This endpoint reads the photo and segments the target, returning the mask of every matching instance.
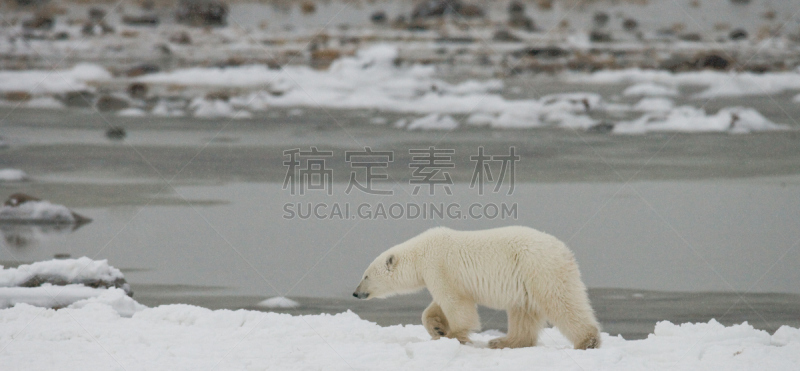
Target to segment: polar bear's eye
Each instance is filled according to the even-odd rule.
[[[365,275],[364,278],[365,279],[367,279],[369,277]]]

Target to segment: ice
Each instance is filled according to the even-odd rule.
[[[721,132],[744,133],[755,131],[780,130],[786,130],[789,126],[773,123],[758,112],[750,108],[734,107],[721,109],[718,113],[708,116],[704,110],[688,106],[680,106],[667,112],[655,113],[647,113],[634,121],[622,122],[614,126],[613,132],[620,134],[637,134],[660,131],[703,132]]]
[[[796,103],[800,103],[800,94],[798,94],[793,97],[792,101]]]
[[[47,93],[51,94],[94,89],[87,83],[111,80],[112,76],[107,70],[100,66],[92,64],[85,64],[81,63],[68,70],[55,70],[51,71],[43,70],[13,71],[0,71],[0,92],[18,91],[22,91],[34,94],[42,94]]]
[[[71,223],[76,222],[75,216],[68,208],[62,205],[53,204],[48,201],[28,201],[15,206],[0,206],[0,221],[19,221],[42,222],[54,222]]]
[[[0,169],[0,182],[15,182],[24,181],[28,179],[28,175],[24,171],[16,169],[6,168],[8,169]]]
[[[59,308],[71,305],[80,307],[94,303],[103,303],[114,307],[120,314],[129,316],[144,307],[129,298],[130,288],[120,270],[109,265],[106,260],[93,260],[86,257],[77,259],[51,260],[0,270],[0,308],[7,308],[21,303],[50,308]]]
[[[650,112],[654,111],[657,112],[661,112],[670,111],[674,106],[674,102],[669,99],[656,97],[658,98],[643,98],[632,108],[637,111]]]
[[[42,97],[35,97],[29,101],[25,103],[25,107],[31,108],[52,109],[58,109],[65,108],[65,105],[60,101],[52,97],[46,96]]]
[[[285,297],[279,296],[280,297],[275,297],[264,300],[258,303],[257,306],[261,307],[270,308],[297,308],[300,304],[295,301]]]
[[[623,96],[678,96],[679,94],[678,90],[674,88],[663,85],[647,82],[633,85],[627,88],[623,92]]]
[[[58,308],[65,307],[76,302],[99,296],[103,294],[108,289],[94,288],[78,284],[60,286],[56,286],[49,284],[45,284],[37,287],[0,287],[0,308],[8,308],[18,304],[23,303],[39,307],[50,308]]]
[[[22,285],[37,276],[42,277],[50,277],[57,278],[69,283],[79,283],[89,281],[96,281],[113,282],[124,277],[120,270],[109,265],[107,260],[93,260],[87,257],[83,257],[76,259],[53,260],[38,262],[27,265],[21,265],[16,268],[9,268],[0,270],[0,287],[12,287]]]
[[[128,117],[139,117],[146,116],[147,114],[144,110],[134,107],[130,107],[132,108],[128,108],[121,110],[117,113],[119,116]]]
[[[192,100],[189,106],[192,111],[194,117],[207,119],[222,118],[226,118],[243,119],[253,117],[248,111],[236,110],[231,103],[217,99],[211,100],[199,97]]]
[[[411,121],[406,127],[407,130],[452,130],[458,127],[458,122],[448,115],[430,114],[430,115],[420,118]]]
[[[549,370],[586,370],[605,369],[641,371],[676,370],[763,370],[779,371],[800,369],[800,333],[796,328],[782,327],[772,336],[747,324],[724,326],[713,320],[706,323],[676,325],[668,322],[658,323],[653,334],[646,339],[630,341],[603,333],[603,347],[593,350],[574,350],[556,329],[548,328],[542,331],[538,347],[496,350],[486,348],[488,341],[502,334],[494,330],[471,335],[472,343],[464,345],[453,339],[432,340],[422,326],[412,325],[383,327],[361,319],[353,313],[294,316],[286,314],[240,310],[213,310],[187,305],[168,305],[151,308],[133,305],[125,312],[116,300],[126,300],[119,292],[109,291],[106,295],[80,302],[59,310],[43,309],[24,304],[0,311],[0,342],[4,350],[0,355],[4,369],[51,369],[55,363],[60,370],[115,369],[138,370],[194,370],[204,368],[231,369],[310,370],[314,369],[335,370],[371,369],[390,370],[524,370],[543,367]]]
[[[760,74],[744,72],[699,71],[674,73],[667,71],[657,70],[627,69],[625,70],[607,70],[586,74],[571,73],[563,75],[567,81],[589,83],[605,84],[638,83],[660,84],[670,86],[707,86],[706,90],[694,95],[694,98],[703,99],[756,95],[767,95],[781,93],[787,91],[800,90],[800,72],[795,71],[787,72],[772,72]]]

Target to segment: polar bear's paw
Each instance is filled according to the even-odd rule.
[[[448,337],[449,327],[447,321],[443,318],[439,316],[431,316],[426,318],[424,326],[428,332],[431,336],[434,341],[442,337]]]
[[[506,337],[501,337],[489,341],[489,348],[493,349],[514,348],[530,347],[535,345],[532,341],[528,340],[515,339],[505,336]]]

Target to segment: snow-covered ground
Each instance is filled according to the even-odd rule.
[[[98,299],[60,310],[44,309],[22,304],[0,311],[0,365],[9,370],[51,369],[55,364],[61,370],[119,369],[129,370],[188,370],[207,369],[230,370],[374,370],[525,370],[541,368],[551,370],[591,370],[604,369],[627,370],[796,370],[800,368],[800,330],[783,326],[773,335],[744,324],[726,327],[713,320],[707,323],[677,325],[667,322],[659,322],[648,339],[630,341],[603,333],[603,345],[599,350],[575,351],[556,329],[546,329],[540,336],[540,345],[532,348],[494,350],[486,348],[488,341],[502,334],[492,331],[472,335],[473,344],[461,345],[457,340],[445,339],[433,341],[421,325],[382,327],[361,319],[352,312],[329,315],[298,316],[242,310],[213,310],[187,305],[169,305],[146,309],[129,305],[125,309],[135,312],[131,318],[122,317],[109,303],[115,301],[109,296],[105,301]]]

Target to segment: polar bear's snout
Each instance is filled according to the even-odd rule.
[[[358,286],[353,294],[353,296],[359,299],[366,299],[371,295],[364,289],[365,283],[362,279],[362,281]]]

